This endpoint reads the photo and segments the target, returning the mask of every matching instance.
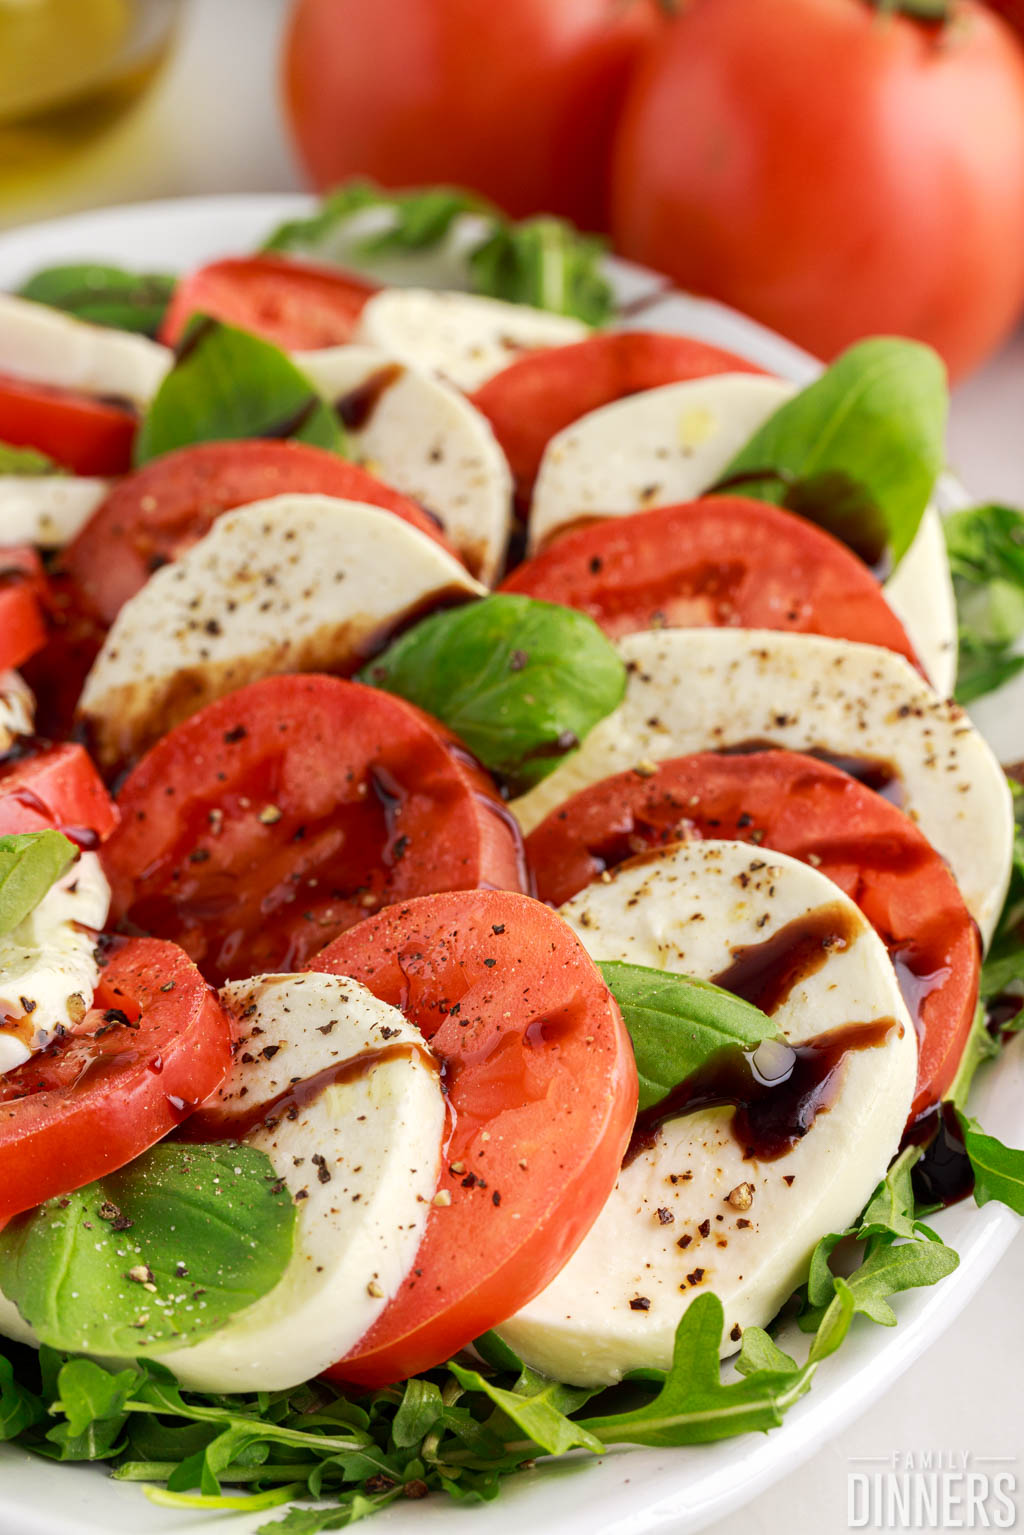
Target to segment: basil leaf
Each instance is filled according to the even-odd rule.
[[[283,350],[258,337],[200,316],[192,320],[174,366],[161,383],[139,428],[135,446],[135,462],[139,465],[180,447],[199,442],[256,438],[291,438],[340,453],[344,452],[344,436],[337,417]]]
[[[36,907],[54,884],[68,872],[78,855],[78,850],[70,840],[57,831],[49,830],[0,837],[0,937],[12,932]]]
[[[959,616],[959,658],[957,700],[966,704],[1000,687],[1024,668],[1024,655],[1014,653],[1014,648],[1024,635],[1024,513],[1002,505],[989,504],[957,512],[945,520],[944,528]]]
[[[640,1083],[639,1109],[643,1111],[663,1101],[673,1088],[697,1071],[713,1055],[726,1046],[752,1047],[778,1033],[771,1019],[751,1004],[706,981],[621,962],[603,962],[599,965],[606,984],[621,1010],[633,1044]]]
[[[524,792],[565,760],[594,725],[617,707],[625,692],[626,672],[618,652],[591,619],[577,611],[517,594],[496,594],[465,606],[431,615],[399,638],[359,674],[359,680],[404,697],[443,722],[489,770],[499,776],[513,795]]]
[[[601,238],[580,234],[569,222],[551,217],[538,217],[515,224],[499,223],[488,238],[470,254],[469,263],[472,286],[477,293],[575,317],[595,326],[607,323],[614,313],[613,292],[600,264],[607,245]]]
[[[59,475],[66,475],[68,471],[44,454],[33,448],[14,446],[0,441],[0,475],[9,475],[37,477]]]
[[[476,194],[455,187],[439,186],[394,193],[361,178],[341,185],[326,196],[315,215],[280,225],[269,237],[264,249],[289,252],[308,259],[370,266],[384,258],[420,255],[447,246],[452,278],[477,293],[576,317],[596,326],[609,321],[614,309],[612,289],[600,265],[607,245],[601,238],[579,233],[570,222],[545,215],[518,222],[506,219],[495,206]],[[469,230],[457,227],[468,214],[475,221]]]
[[[36,273],[18,291],[21,296],[67,312],[82,320],[102,326],[156,336],[177,280],[166,274],[142,274],[96,263],[80,263],[55,266]]]
[[[991,1201],[1001,1202],[1020,1215],[1024,1215],[1024,1150],[1008,1147],[995,1137],[985,1134],[978,1122],[957,1110],[965,1147],[975,1176],[974,1198],[977,1205],[982,1206]]]
[[[55,1348],[131,1357],[186,1345],[222,1326],[234,1313],[258,1300],[279,1282],[291,1257],[296,1211],[286,1194],[276,1193],[271,1161],[256,1148],[173,1144],[165,1141],[120,1171],[14,1219],[0,1234],[0,1287],[43,1341]]]
[[[942,466],[949,395],[943,363],[929,347],[905,339],[872,338],[850,348],[817,380],[774,413],[726,468],[716,490],[734,488],[744,494],[789,508],[829,529],[836,531],[870,560],[884,551],[873,547],[884,530],[894,562],[910,547]]]

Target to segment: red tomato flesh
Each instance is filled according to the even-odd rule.
[[[0,671],[17,667],[42,647],[46,639],[46,628],[43,604],[46,591],[46,580],[39,557],[33,549],[26,547],[0,548]]]
[[[328,1374],[366,1386],[379,1386],[436,1365],[533,1298],[566,1262],[596,1218],[614,1185],[634,1121],[638,1089],[633,1052],[621,1016],[597,969],[568,926],[541,904],[521,895],[489,891],[427,897],[382,912],[340,937],[317,957],[310,968],[357,979],[416,1023],[438,1056],[452,1113],[439,1189],[451,1202],[431,1209],[414,1269],[365,1338]]]
[[[583,415],[628,396],[668,384],[723,373],[762,373],[760,368],[731,353],[691,338],[668,334],[624,331],[602,334],[568,346],[528,354],[489,380],[471,397],[473,404],[488,418],[512,469],[520,514],[526,515],[543,453],[552,438]]]
[[[45,454],[62,467],[80,475],[103,476],[122,474],[130,468],[138,415],[131,407],[73,391],[0,374],[0,440],[13,446],[31,447]]]
[[[228,510],[283,493],[316,493],[373,504],[390,511],[454,553],[433,519],[418,504],[333,453],[303,443],[245,440],[199,444],[168,453],[119,482],[64,553],[61,567],[71,576],[88,607],[109,626],[124,603],[141,589],[156,568],[179,557],[209,531],[216,519]]]
[[[559,536],[548,549],[519,566],[500,588],[567,605],[590,615],[611,637],[656,627],[733,626],[820,634],[878,645],[900,653],[917,664],[910,641],[872,573],[844,544],[806,520],[769,504],[734,497],[716,496],[593,524]]]
[[[113,893],[112,920],[127,918],[141,930],[178,941],[212,981],[301,968],[326,942],[385,904],[440,890],[476,888],[524,889],[525,872],[518,829],[482,768],[441,725],[404,700],[364,685],[319,675],[286,675],[261,680],[211,704],[167,734],[130,773],[118,797],[122,823],[103,853]]]
[[[938,1100],[952,1083],[973,1020],[979,985],[980,945],[977,930],[944,861],[901,809],[839,769],[801,754],[767,750],[737,757],[706,752],[665,762],[648,778],[626,771],[581,791],[545,819],[527,839],[527,851],[541,898],[559,906],[606,870],[653,846],[706,837],[752,842],[813,864],[852,898],[886,943],[918,1032],[919,1068],[911,1119]]]
[[[316,349],[350,342],[361,309],[377,285],[355,275],[281,256],[266,255],[218,260],[179,281],[161,326],[160,340],[173,347],[178,343],[192,314],[199,313],[258,335],[287,350]]]
[[[77,744],[52,745],[32,739],[28,744],[18,744],[0,758],[0,835],[21,834],[55,827],[87,851],[106,839],[118,824],[119,814],[87,752]]]
[[[231,1061],[230,1024],[218,1000],[183,952],[172,944],[146,939],[129,941],[110,955],[89,1013],[75,1031],[0,1078],[0,1223],[40,1202],[78,1188],[130,1162],[170,1132],[223,1080]]]

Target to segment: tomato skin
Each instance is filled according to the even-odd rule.
[[[46,592],[46,580],[40,560],[34,549],[27,547],[0,548],[0,671],[16,668],[42,647],[47,638],[43,604]]]
[[[35,448],[66,469],[81,475],[107,476],[125,473],[130,467],[138,416],[131,408],[68,390],[0,374],[0,440],[14,446]]]
[[[106,840],[120,819],[116,805],[109,797],[97,771],[83,747],[70,743],[52,745],[33,741],[28,749],[16,747],[0,758],[0,836],[54,828],[66,832],[85,849]]]
[[[879,933],[896,964],[912,1015],[918,1013],[919,1066],[911,1120],[940,1098],[952,1083],[974,1017],[980,974],[980,942],[977,929],[942,858],[898,807],[831,765],[797,753],[766,751],[737,756],[702,753],[662,763],[649,778],[625,771],[578,793],[545,819],[527,838],[527,851],[541,898],[559,906],[608,868],[651,846],[663,846],[684,838],[723,838],[753,843],[810,862],[852,898]]]
[[[655,387],[721,373],[762,373],[761,369],[734,354],[685,336],[626,330],[598,335],[576,344],[527,354],[492,378],[470,398],[488,419],[512,468],[520,513],[526,514],[543,453],[551,438],[587,413],[625,397]]]
[[[221,259],[199,269],[179,281],[161,326],[159,339],[169,346],[177,345],[191,316],[197,312],[256,334],[284,349],[315,349],[349,342],[363,306],[377,286],[352,274],[287,257],[264,255]]]
[[[297,149],[315,185],[322,188],[352,175],[368,175],[389,188],[444,182],[480,191],[516,217],[539,212],[559,213],[590,230],[606,228],[606,173],[613,131],[626,83],[640,53],[666,26],[654,0],[511,0],[499,6],[475,0],[297,0],[286,44],[283,85]]]
[[[241,440],[197,444],[166,454],[120,481],[63,554],[60,566],[70,575],[87,607],[109,626],[125,602],[139,591],[157,566],[177,558],[208,532],[218,516],[228,510],[286,492],[319,493],[378,505],[396,514],[454,554],[432,518],[416,503],[335,454],[306,444],[288,441]]]
[[[73,1034],[0,1077],[0,1222],[45,1200],[80,1187],[128,1163],[175,1128],[195,1105],[220,1085],[231,1063],[230,1023],[217,998],[182,951],[172,944],[145,939],[126,941],[110,955],[94,999],[94,1009]],[[105,1009],[118,1009],[138,1028],[103,1018]]]
[[[729,496],[716,496],[592,524],[559,536],[547,549],[517,567],[500,589],[562,603],[589,614],[612,638],[652,627],[734,626],[815,633],[880,645],[916,661],[910,641],[873,575],[859,559],[835,538],[802,518],[768,504]]]
[[[123,822],[104,850],[104,866],[112,888],[112,921],[128,917],[136,927],[179,942],[212,981],[301,968],[324,944],[380,906],[441,889],[523,888],[525,872],[518,829],[484,771],[442,726],[404,700],[358,683],[309,674],[276,676],[256,682],[209,705],[164,736],[130,773],[117,798]]]
[[[934,345],[956,377],[980,363],[1009,332],[1024,306],[1024,56],[1001,22],[973,0],[958,0],[947,28],[880,13],[865,0],[692,0],[636,74],[620,121],[613,171],[613,233],[620,252],[669,273],[678,283],[734,305],[826,359],[866,333],[907,334]]]
[[[380,1386],[436,1365],[533,1298],[565,1263],[589,1229],[614,1186],[636,1114],[638,1087],[633,1051],[620,1014],[597,969],[569,927],[543,905],[522,895],[487,891],[427,897],[387,909],[341,936],[317,957],[309,968],[356,978],[418,1025],[441,1060],[452,1114],[439,1188],[451,1202],[431,1210],[412,1274],[362,1341],[328,1375],[365,1386]]]

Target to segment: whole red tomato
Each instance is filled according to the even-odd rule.
[[[628,78],[640,52],[667,22],[654,0],[298,0],[286,42],[284,90],[299,152],[316,186],[323,187],[354,174],[366,174],[393,188],[440,181],[466,186],[485,194],[515,216],[542,211],[560,213],[589,229],[607,227],[606,186],[611,139]]]
[[[879,10],[867,0],[692,0],[634,75],[621,120],[613,166],[613,234],[622,253],[667,272],[679,283],[736,305],[826,359],[864,333],[901,332],[934,344],[956,376],[980,362],[1008,332],[1024,306],[1024,54],[1003,23],[973,0],[951,0],[946,22],[927,23]]]

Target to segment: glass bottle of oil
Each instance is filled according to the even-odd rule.
[[[0,195],[31,190],[99,138],[129,111],[152,81],[170,44],[178,0],[0,0]]]

